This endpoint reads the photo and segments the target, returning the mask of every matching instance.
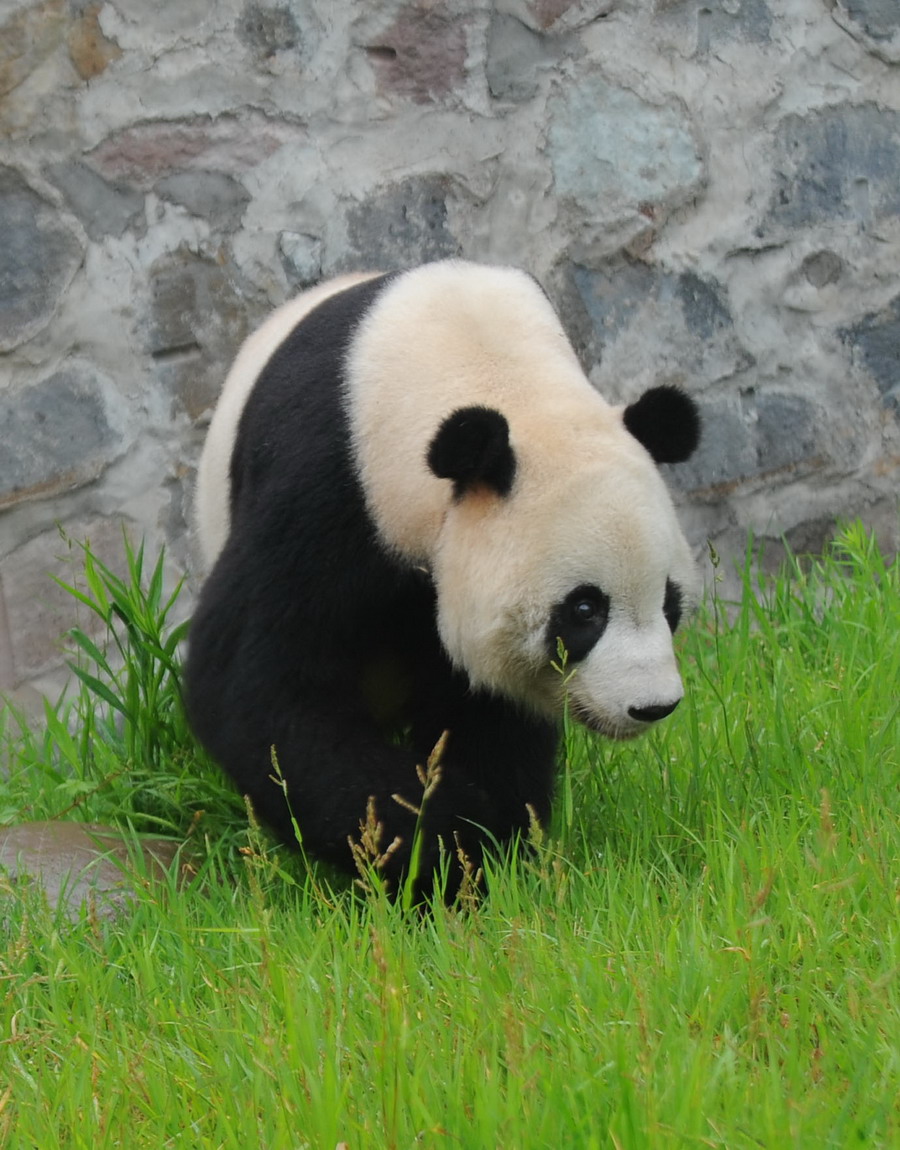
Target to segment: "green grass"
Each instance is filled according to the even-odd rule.
[[[49,708],[46,729],[33,734],[7,712],[8,780],[0,782],[1,816],[92,818],[190,837],[200,875],[193,887],[147,883],[128,918],[110,926],[88,915],[70,927],[28,893],[6,899],[0,958],[0,1144],[18,1147],[339,1147],[728,1147],[900,1146],[900,575],[859,527],[850,527],[824,561],[790,569],[765,591],[756,587],[748,559],[742,604],[706,608],[682,642],[688,698],[657,735],[636,744],[612,745],[570,730],[555,825],[535,849],[491,876],[491,897],[480,906],[411,917],[377,893],[365,899],[275,849],[251,827],[217,772],[190,747],[178,708],[176,648],[159,617],[167,604],[139,552],[114,597],[96,564],[92,570],[123,646],[124,671],[98,668],[95,651],[75,635],[85,663],[73,712]]]

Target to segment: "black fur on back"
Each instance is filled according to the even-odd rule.
[[[257,814],[288,844],[295,844],[291,811],[300,826],[304,848],[352,872],[348,837],[358,838],[370,796],[383,827],[381,849],[400,839],[383,872],[395,888],[408,863],[416,816],[391,796],[398,795],[417,807],[423,794],[416,774],[444,730],[449,730],[441,779],[424,813],[421,891],[428,892],[442,843],[451,856],[451,894],[462,876],[456,861],[456,839],[477,866],[486,832],[502,842],[528,826],[528,805],[540,819],[548,816],[558,730],[553,724],[524,714],[506,700],[470,689],[465,675],[451,667],[436,632],[434,588],[425,572],[402,563],[381,545],[368,514],[350,448],[343,382],[345,356],[357,325],[391,277],[381,277],[350,288],[326,300],[300,321],[262,370],[241,417],[231,463],[231,528],[228,540],[202,590],[191,628],[184,682],[189,719],[199,739],[252,801]],[[272,747],[288,787],[290,806],[272,777]]]

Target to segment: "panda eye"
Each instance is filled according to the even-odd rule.
[[[601,612],[601,605],[597,600],[590,598],[582,598],[571,605],[571,615],[574,622],[587,625],[591,624],[597,621]]]
[[[551,610],[546,635],[547,646],[551,659],[556,658],[560,641],[567,652],[570,662],[575,663],[585,658],[603,634],[607,624],[610,607],[610,598],[595,585],[582,585],[575,588]]]

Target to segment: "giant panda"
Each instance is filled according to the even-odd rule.
[[[191,626],[184,681],[187,712],[195,734],[279,838],[304,849],[351,872],[361,830],[389,888],[398,890],[416,857],[415,890],[427,894],[435,869],[444,866],[450,896],[466,871],[478,870],[486,842],[503,843],[549,815],[563,710],[591,729],[618,740],[641,734],[674,710],[683,693],[671,637],[696,594],[696,570],[657,463],[686,460],[699,439],[695,402],[675,387],[654,387],[628,406],[610,406],[587,379],[550,303],[535,280],[518,270],[451,260],[396,273],[352,276],[325,283],[284,306],[243,346],[225,383],[199,464],[196,496],[198,544],[208,570]],[[440,760],[424,804],[421,768],[444,735]]]

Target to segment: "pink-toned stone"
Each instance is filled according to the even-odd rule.
[[[87,163],[108,180],[123,180],[141,187],[151,187],[157,180],[174,172],[195,169],[235,173],[250,169],[276,152],[288,142],[297,142],[298,136],[306,138],[302,130],[268,121],[264,116],[256,114],[248,116],[199,117],[195,120],[144,123],[114,134],[87,154]]]
[[[124,911],[138,888],[145,880],[163,880],[177,856],[180,844],[166,839],[125,836],[115,828],[96,824],[59,821],[42,821],[0,828],[0,899],[8,899],[19,887],[31,883],[39,884],[51,908],[62,906],[70,918],[77,919],[84,905],[92,913],[104,918],[111,918]]]
[[[400,95],[422,104],[444,97],[463,85],[466,75],[468,21],[457,16],[445,14],[438,9],[411,5],[402,11],[393,25],[366,48],[378,76],[379,88],[384,92]]]

